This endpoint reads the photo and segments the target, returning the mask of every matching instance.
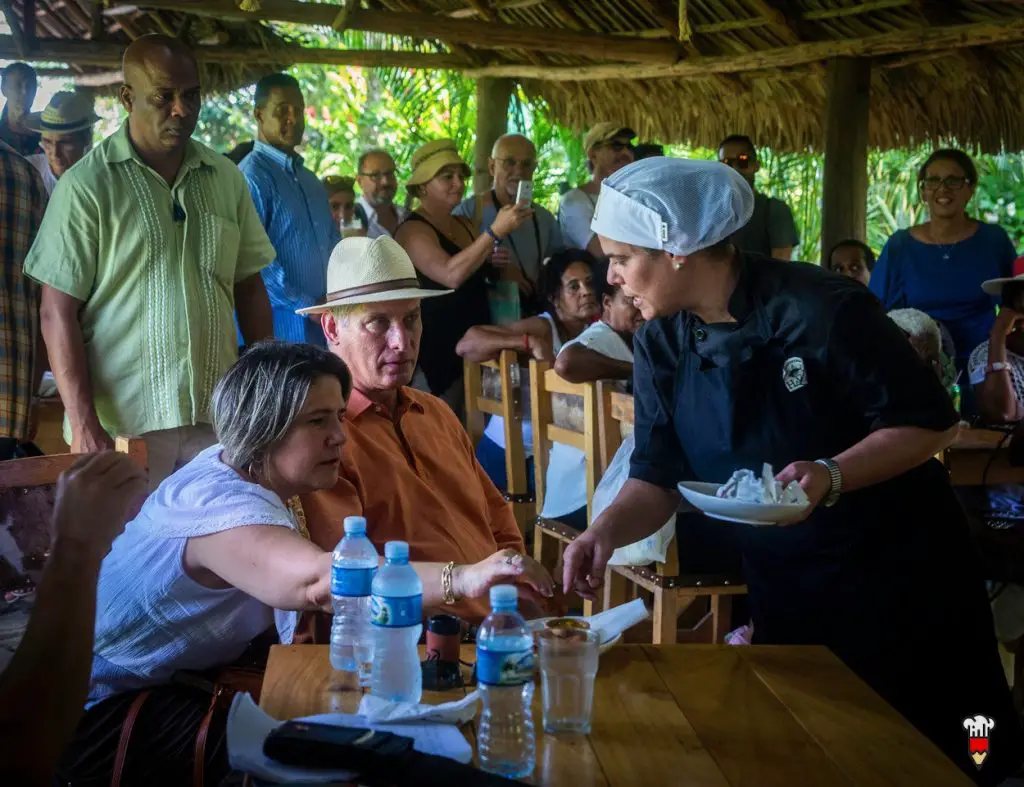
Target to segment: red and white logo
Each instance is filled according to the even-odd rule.
[[[993,719],[980,715],[968,717],[963,720],[963,726],[969,736],[969,755],[979,770],[989,754],[989,735],[995,724]]]

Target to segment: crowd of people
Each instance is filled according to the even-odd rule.
[[[1005,231],[968,214],[978,172],[962,151],[937,150],[917,176],[929,221],[894,234],[878,257],[859,239],[839,242],[819,267],[790,261],[800,241],[790,208],[757,190],[758,150],[750,137],[730,135],[708,163],[667,158],[619,122],[596,122],[583,138],[590,179],[563,194],[557,214],[519,194],[541,165],[530,138],[510,133],[495,141],[488,163],[492,189],[465,197],[470,170],[451,139],[428,141],[402,169],[385,149],[362,152],[353,175],[319,178],[302,163],[305,97],[294,77],[276,73],[257,82],[253,100],[254,141],[224,155],[192,139],[202,102],[197,60],[180,39],[150,34],[125,51],[119,98],[127,117],[116,133],[93,144],[93,105],[79,93],[60,93],[34,115],[35,72],[20,62],[3,70],[0,130],[0,460],[11,459],[33,433],[33,407],[43,371],[51,370],[66,413],[64,439],[83,459],[60,482],[54,518],[56,538],[22,645],[0,680],[0,732],[24,740],[23,755],[0,765],[28,783],[56,776],[70,784],[180,784],[205,767],[212,784],[229,773],[223,726],[208,729],[210,694],[179,675],[232,665],[269,629],[281,643],[325,641],[331,555],[346,515],[364,516],[377,551],[389,540],[405,540],[424,587],[424,609],[452,611],[471,624],[484,618],[489,587],[514,581],[528,615],[546,615],[556,582],[584,597],[595,594],[613,549],[640,541],[675,515],[679,479],[722,481],[736,469],[771,463],[803,486],[814,506],[806,521],[789,527],[736,529],[756,643],[824,643],[980,783],[992,783],[1019,763],[1020,732],[998,660],[987,598],[949,480],[930,458],[947,444],[958,421],[952,398],[966,369],[963,409],[1000,423],[1024,416],[1024,270]],[[558,444],[549,456],[543,514],[580,530],[556,579],[531,558],[505,498],[505,423],[493,417],[476,446],[463,428],[463,362],[494,359],[507,348],[546,362],[571,383],[613,379],[634,391],[636,410],[629,479],[597,521],[587,522],[585,456]],[[996,719],[992,763],[980,773],[969,758],[959,720],[981,711]],[[58,684],[45,692],[51,725],[19,727],[16,712],[34,699],[57,658]],[[117,435],[141,436],[148,448],[148,477],[110,450]],[[531,423],[523,417],[524,448],[532,458]],[[68,595],[75,596],[73,627],[62,613]]]

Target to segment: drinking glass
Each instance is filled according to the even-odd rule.
[[[542,686],[543,729],[549,733],[590,734],[594,684],[599,659],[599,637],[596,632],[585,630],[543,630],[537,636],[539,650]]]

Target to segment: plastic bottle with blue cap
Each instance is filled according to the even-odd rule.
[[[402,541],[390,541],[385,544],[385,565],[378,570],[372,581],[371,614],[374,636],[374,663],[371,685],[371,694],[391,701],[418,703],[422,695],[422,673],[417,645],[422,631],[422,583],[417,573],[409,564],[409,545]]]
[[[378,553],[367,535],[367,523],[364,517],[351,516],[344,519],[344,536],[335,548],[332,559],[331,586],[333,615],[330,644],[330,662],[335,670],[357,674],[361,685],[369,685],[373,656],[373,634],[370,622],[370,604],[372,581],[378,569]]]

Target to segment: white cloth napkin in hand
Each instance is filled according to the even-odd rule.
[[[436,705],[419,704],[389,701],[369,694],[363,696],[358,709],[358,714],[365,717],[370,722],[376,724],[395,724],[415,722],[421,723],[426,722],[458,725],[466,723],[475,718],[479,696],[478,691],[473,691],[460,700]]]
[[[599,613],[588,618],[592,630],[598,632],[601,644],[607,643],[633,626],[649,617],[649,613],[643,601],[638,598],[630,602]]]

